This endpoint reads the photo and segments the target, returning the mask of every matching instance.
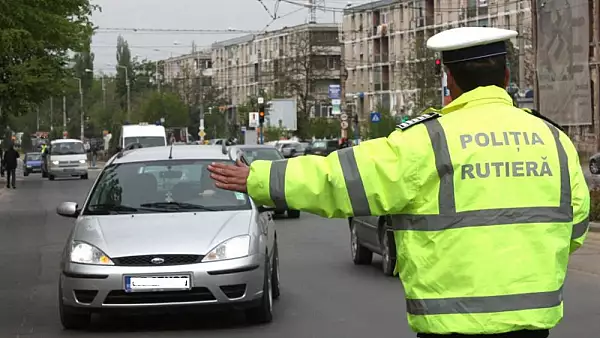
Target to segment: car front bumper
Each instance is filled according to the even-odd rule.
[[[37,173],[41,172],[41,166],[29,166],[25,168],[27,172],[32,173]]]
[[[212,262],[158,267],[152,266],[98,266],[67,263],[65,268],[60,277],[60,285],[63,304],[69,306],[92,311],[127,309],[148,309],[162,307],[216,305],[229,305],[233,306],[253,303],[262,296],[264,279],[264,255],[258,255],[218,262]],[[191,275],[191,289],[187,291],[159,291],[125,292],[125,276],[164,276],[168,275]]]
[[[67,177],[87,175],[88,173],[88,168],[87,164],[85,164],[75,167],[51,167],[49,170],[49,175],[51,175],[57,177]]]

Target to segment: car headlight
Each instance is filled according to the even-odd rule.
[[[86,160],[82,160],[84,159],[80,160],[79,159],[79,163],[84,164],[86,163]]]
[[[52,164],[55,165],[59,165],[59,161],[52,161]]]
[[[229,239],[225,241],[218,245],[213,249],[203,258],[202,262],[208,262],[226,260],[244,257],[249,255],[250,243],[250,236],[244,235]]]
[[[27,164],[26,166],[27,168],[31,168],[31,165]]]
[[[72,244],[70,254],[70,261],[74,263],[96,265],[114,265],[111,259],[104,253],[99,249],[94,246],[84,242],[74,241]]]

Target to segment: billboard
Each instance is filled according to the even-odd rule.
[[[250,112],[249,114],[248,123],[248,127],[251,128],[257,128],[259,124],[259,113],[257,112]]]
[[[592,108],[589,61],[590,35],[589,9],[588,0],[555,0],[546,2],[538,8],[537,45],[537,68],[539,91],[539,110],[541,114],[546,116],[561,125],[592,125]]]

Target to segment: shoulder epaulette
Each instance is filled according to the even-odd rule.
[[[412,119],[399,124],[395,127],[401,130],[405,130],[413,126],[427,121],[430,120],[436,119],[442,116],[441,114],[433,112],[429,113],[424,114]]]
[[[566,131],[557,123],[553,121],[549,118],[542,115],[538,111],[534,109],[525,108],[522,110],[524,110],[532,115],[537,117],[547,122],[555,127],[560,130],[564,132]]]

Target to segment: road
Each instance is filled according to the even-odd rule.
[[[274,323],[264,326],[246,326],[242,315],[231,313],[209,315],[162,315],[150,317],[107,317],[95,318],[92,328],[88,332],[62,331],[57,312],[57,285],[59,258],[66,237],[72,226],[72,220],[57,216],[53,210],[60,201],[83,201],[95,175],[89,181],[77,180],[42,181],[38,174],[19,180],[16,190],[0,189],[0,337],[130,337],[233,337],[290,338],[369,337],[375,332],[378,337],[414,337],[405,321],[405,309],[401,284],[396,278],[385,278],[380,271],[378,258],[372,266],[362,267],[355,266],[350,262],[347,224],[341,220],[328,220],[304,214],[297,220],[278,220],[281,259],[282,297],[275,305]],[[566,287],[565,320],[556,328],[551,337],[595,337],[600,330],[600,234],[595,233],[581,250],[574,255]]]

